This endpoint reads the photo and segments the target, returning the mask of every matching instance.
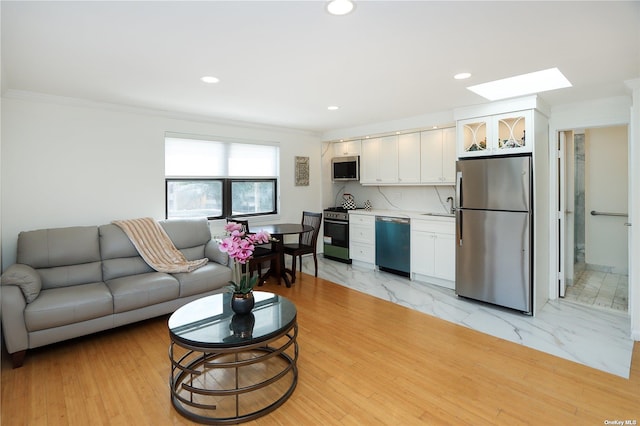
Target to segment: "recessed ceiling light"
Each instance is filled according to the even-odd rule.
[[[328,106],[327,109],[332,111],[337,110],[340,108],[337,106]]]
[[[552,90],[569,87],[573,86],[564,75],[556,68],[549,69],[516,76],[472,86],[466,88],[491,101]]]
[[[471,77],[471,74],[467,72],[461,72],[463,73],[459,73],[455,75],[454,74],[454,79],[460,80],[465,79],[467,79]]]
[[[345,15],[351,12],[354,8],[354,3],[350,0],[332,0],[328,2],[326,7],[328,12],[333,15]]]
[[[220,82],[219,81],[219,79],[213,76],[203,76],[202,78],[201,76],[201,81],[203,81],[205,83],[211,84]]]

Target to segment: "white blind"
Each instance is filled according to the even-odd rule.
[[[277,177],[279,168],[279,146],[233,142],[226,142],[168,137],[165,140],[165,177]]]

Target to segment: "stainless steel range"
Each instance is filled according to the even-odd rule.
[[[323,241],[324,243],[324,257],[330,259],[350,264],[352,262],[349,256],[349,219],[348,210],[342,207],[333,207],[325,209],[323,213],[324,229]]]

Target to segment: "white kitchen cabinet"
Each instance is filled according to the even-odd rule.
[[[453,219],[436,218],[429,220],[421,220],[411,219],[411,255],[412,275],[414,279],[427,281],[431,283],[453,289],[455,281],[455,224]]]
[[[450,128],[440,129],[421,132],[420,140],[421,146],[420,155],[421,179],[421,183],[434,185],[445,184],[451,185],[455,184],[456,140],[456,128]]]
[[[367,139],[362,141],[361,162],[361,174],[360,183],[366,185],[412,185],[420,183],[420,132]]]
[[[361,140],[350,140],[352,141],[335,142],[332,144],[333,152],[333,156],[337,157],[348,156],[356,156],[360,155],[361,151]]]
[[[365,215],[350,213],[349,216],[349,254],[351,259],[369,264],[374,268],[375,262],[375,216],[371,215]]]
[[[456,256],[455,251],[455,233],[434,233],[435,249],[434,277],[441,278],[453,282],[455,281],[455,260]]]
[[[419,132],[414,133],[404,134],[398,136],[398,169],[397,182],[400,184],[415,184],[420,183],[420,176],[421,168],[420,163],[421,159],[420,155],[421,149],[421,136]]]
[[[361,160],[361,169],[360,184],[373,184],[377,185],[386,184],[394,184],[398,182],[398,137],[394,135],[384,137],[367,139],[362,141]]]
[[[450,127],[452,128],[443,129],[442,156],[442,182],[446,184],[455,184],[456,166],[457,157],[456,150],[456,127]]]
[[[494,155],[516,154],[526,152],[532,152],[533,142],[533,114],[531,109],[517,112],[461,120],[457,121],[458,144],[458,157],[468,157]]]
[[[363,140],[362,145],[360,165],[360,184],[380,184],[379,171],[380,143],[380,138],[369,139]]]

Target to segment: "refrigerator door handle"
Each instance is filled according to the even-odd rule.
[[[454,207],[457,211],[461,206],[461,202],[462,176],[462,171],[457,171],[456,176],[456,186],[455,201],[455,205]]]
[[[456,217],[456,233],[459,246],[462,247],[463,245],[463,222],[462,210],[458,209],[457,208],[455,213]]]
[[[456,233],[459,246],[462,246],[463,239],[462,226],[462,212],[460,208],[461,206],[461,201],[462,171],[457,171],[456,176],[456,184],[455,205],[454,209],[456,218]]]

